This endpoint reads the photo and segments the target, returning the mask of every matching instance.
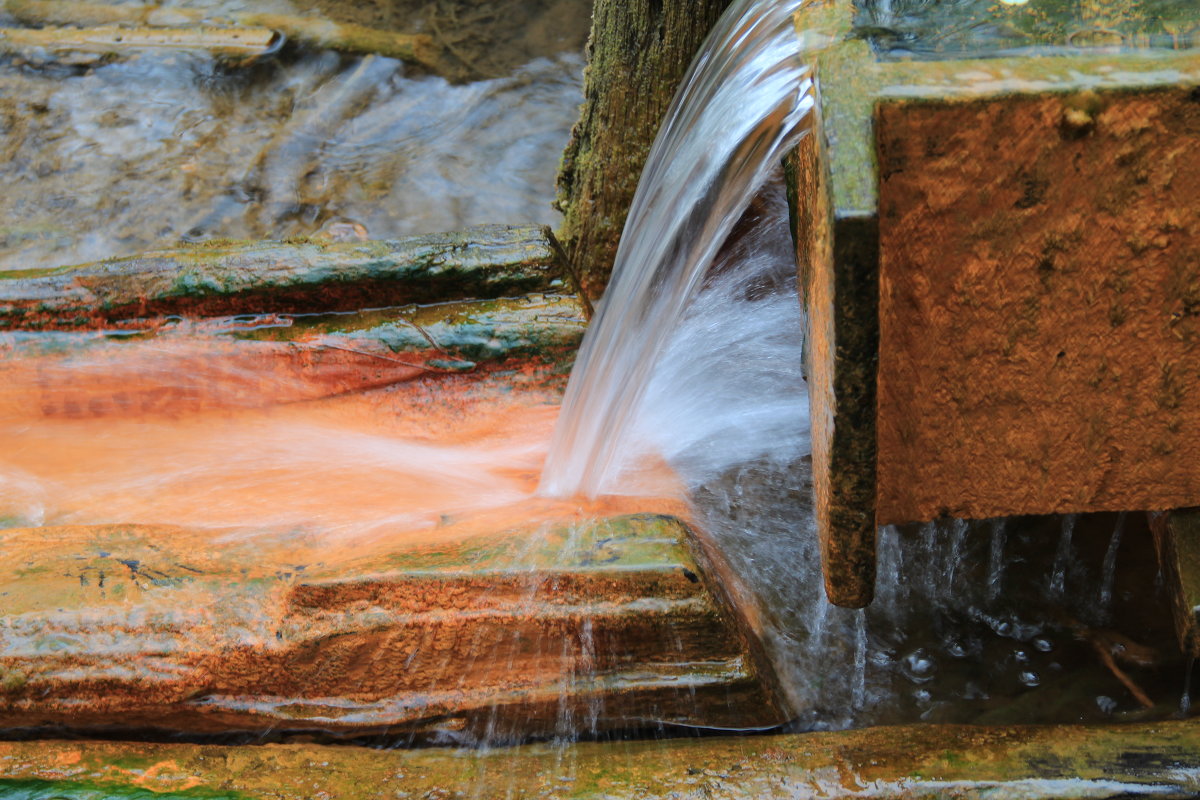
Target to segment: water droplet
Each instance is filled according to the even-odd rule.
[[[1013,651],[1013,658],[1017,663],[1022,664],[1028,663],[1030,659],[1029,653],[1025,650],[1021,648],[1018,648]]]
[[[913,692],[913,697],[916,702],[921,705],[928,705],[932,700],[932,696],[930,692],[924,689],[920,689]]]
[[[1030,688],[1040,686],[1040,678],[1036,672],[1026,670],[1019,673],[1018,678],[1023,685]]]
[[[924,648],[918,648],[904,657],[901,662],[903,672],[908,679],[915,683],[924,683],[932,679],[938,669],[936,663]]]
[[[947,646],[946,650],[949,655],[955,658],[964,658],[967,654],[967,650],[961,641],[953,640]]]
[[[1096,697],[1096,704],[1100,711],[1106,714],[1111,714],[1117,709],[1117,702],[1110,697],[1101,695]]]
[[[1054,646],[1052,641],[1044,637],[1034,638],[1033,645],[1039,652],[1049,652],[1053,650]]]

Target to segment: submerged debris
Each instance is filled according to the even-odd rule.
[[[138,27],[122,29],[139,36],[152,37],[155,28],[220,24],[226,23],[247,28],[266,28],[314,46],[354,53],[377,54],[419,64],[433,72],[439,72],[441,61],[439,51],[431,37],[419,34],[405,34],[317,18],[274,13],[236,12],[215,15],[209,10],[178,7],[123,5],[37,0],[5,0],[2,9],[25,24],[36,25],[106,26],[129,25]]]
[[[0,27],[0,53],[20,56],[31,61],[53,60],[75,65],[92,63],[106,58],[149,49],[204,50],[217,57],[247,62],[276,51],[282,43],[282,35],[268,28],[191,27],[131,28],[107,25],[87,28],[62,27],[28,28]]]

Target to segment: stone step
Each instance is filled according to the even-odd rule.
[[[745,798],[958,798],[968,800],[1067,798],[1194,798],[1200,790],[1200,725],[1179,721],[1136,725],[989,728],[927,725],[807,734],[524,746],[476,751],[442,748],[386,750],[342,746],[288,745],[233,746],[81,741],[0,742],[0,796],[16,798],[215,798],[271,800],[536,797],[548,800],[599,800],[607,798],[739,800]]]
[[[463,537],[443,532],[337,551],[314,535],[273,538],[127,524],[0,530],[0,728],[150,729],[186,734],[317,730],[341,737],[377,733],[508,741],[532,737],[673,726],[742,728],[778,725],[786,720],[770,671],[683,523],[670,516],[643,514],[575,522],[551,522]]]
[[[563,278],[547,227],[486,225],[455,232],[422,235],[393,240],[335,242],[312,239],[281,241],[215,241],[93,263],[40,270],[0,272],[0,330],[104,327],[131,318],[167,315],[217,315],[346,311],[394,305],[497,297],[548,290]]]
[[[468,372],[482,362],[536,356],[562,360],[570,359],[586,327],[578,301],[571,296],[535,294],[517,297],[389,308],[362,312],[303,315],[275,314],[144,324],[144,330],[129,335],[90,331],[0,332],[0,418],[79,419],[177,416],[213,410],[259,408],[363,391],[421,378]]]

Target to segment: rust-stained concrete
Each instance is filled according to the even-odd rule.
[[[161,792],[174,797],[371,800],[387,798],[542,798],[546,800],[633,798],[644,800],[765,800],[769,798],[1021,798],[1192,798],[1200,791],[1200,727],[1184,721],[1094,728],[1063,726],[988,729],[969,727],[923,726],[777,736],[541,745],[474,751],[435,749],[392,751],[298,745],[233,747],[102,742],[0,742],[0,792],[41,791],[34,797],[155,797],[136,792]]]
[[[123,525],[0,530],[0,728],[150,729],[198,734],[242,730],[322,730],[337,736],[387,731],[431,738],[503,740],[672,725],[744,728],[784,722],[766,665],[757,658],[683,524],[669,516],[643,514],[438,537],[390,545],[386,538],[332,550],[317,534],[285,538],[221,537],[209,531]]]
[[[877,443],[877,522],[885,524],[944,517],[977,518],[1033,513],[1171,508],[1200,502],[1200,402],[1200,258],[1200,97],[1195,89],[1185,87],[1149,92],[1004,97],[976,102],[899,102],[880,105],[876,119],[879,146],[881,239]]]
[[[1088,35],[1101,18],[1068,10],[1045,20],[1042,5],[947,5],[929,28],[928,52],[905,36],[908,16],[873,25],[847,0],[829,0],[798,11],[797,33],[811,45],[820,96],[814,135],[792,158],[790,168],[803,290],[809,306],[808,366],[819,530],[829,597],[841,605],[862,606],[872,597],[875,525],[941,517],[1163,508],[1200,503],[1200,474],[1183,454],[1200,446],[1200,435],[1185,397],[1197,371],[1191,329],[1195,291],[1197,176],[1186,154],[1196,148],[1200,53],[1161,28],[1163,18],[1121,18],[1139,47],[1115,49]],[[971,34],[986,16],[983,30],[1017,32],[1032,24],[1030,48],[975,59],[971,47],[941,46]],[[1199,22],[1194,7],[1177,6],[1172,31]],[[930,5],[908,15],[919,21],[939,10]]]

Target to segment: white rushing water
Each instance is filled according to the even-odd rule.
[[[576,362],[541,483],[540,493],[553,496],[618,493],[623,472],[643,451],[639,431],[656,412],[643,412],[646,398],[664,363],[668,369],[705,351],[678,337],[690,304],[700,290],[716,254],[749,201],[807,129],[815,97],[811,66],[794,27],[793,13],[812,0],[737,0],[719,22],[677,93],[643,171],[618,252],[612,278]],[[719,396],[684,407],[671,403],[667,423],[680,437],[667,446],[690,459],[703,458],[696,448],[706,441],[710,458],[723,443],[741,442],[739,457],[755,447],[745,439],[754,436],[770,447],[772,432],[742,415],[760,415],[760,406],[744,402],[745,388],[734,397],[734,408],[722,408]],[[739,334],[708,328],[698,309],[688,325],[698,338]],[[704,369],[693,361],[682,373],[693,374]],[[718,428],[733,436],[713,437]]]

